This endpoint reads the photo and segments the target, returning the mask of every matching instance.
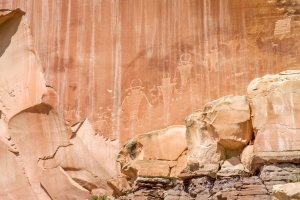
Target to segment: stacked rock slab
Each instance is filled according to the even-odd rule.
[[[290,70],[274,75],[267,75],[261,78],[254,79],[250,84],[247,91],[251,109],[251,115],[253,127],[255,133],[254,154],[252,165],[252,170],[259,170],[260,166],[266,163],[287,162],[300,162],[300,104],[300,70]]]
[[[118,155],[117,161],[120,162],[122,173],[128,177],[131,186],[134,182],[136,187],[150,186],[154,186],[157,184],[170,184],[170,179],[176,179],[178,175],[186,166],[186,159],[187,161],[186,151],[187,147],[186,142],[186,130],[185,126],[172,126],[165,129],[139,135],[126,143],[121,150]],[[112,188],[118,188],[119,181],[111,180],[110,184]],[[121,188],[115,192],[119,193],[123,190]],[[114,185],[111,183],[117,183]]]
[[[252,128],[250,118],[250,110],[249,103],[246,96],[227,96],[206,104],[202,109],[198,110],[194,113],[186,118],[187,133],[186,136],[187,137],[188,155],[187,167],[184,173],[179,176],[182,178],[187,178],[202,175],[208,175],[215,179],[220,167],[225,160],[233,158],[240,163],[239,157],[245,147],[252,138]],[[241,168],[228,168],[225,170],[235,171],[234,174],[245,169],[241,163]]]

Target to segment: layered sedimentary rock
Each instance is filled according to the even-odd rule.
[[[207,175],[215,178],[219,168],[225,160],[234,157],[240,156],[244,148],[252,138],[252,126],[250,120],[250,110],[249,103],[246,96],[227,96],[207,104],[201,109],[186,118],[187,130],[186,138],[187,136],[188,153],[188,167],[186,173],[180,177],[188,176]],[[240,160],[237,157],[236,160]],[[241,169],[242,172],[245,169]]]
[[[176,178],[179,173],[185,168],[187,159],[186,152],[187,147],[186,142],[186,135],[185,137],[186,129],[184,126],[172,126],[165,129],[144,134],[139,135],[134,138],[126,143],[121,150],[118,155],[118,159],[117,160],[120,164],[122,168],[122,172],[131,178],[132,182],[138,177],[153,177],[172,178]]]
[[[267,161],[272,162],[299,162],[300,138],[300,130],[299,132],[300,125],[299,112],[300,86],[299,88],[300,80],[300,71],[296,70],[288,70],[275,75],[267,75],[261,78],[255,79],[249,84],[248,91],[248,96],[252,112],[251,116],[255,134],[254,151],[255,162],[253,162],[253,165]]]

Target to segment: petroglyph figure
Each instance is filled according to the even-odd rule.
[[[167,78],[163,78],[162,81],[162,85],[157,87],[159,91],[163,98],[164,108],[164,123],[167,124],[169,123],[169,119],[170,115],[169,111],[170,107],[170,104],[173,92],[175,89],[176,82],[171,83],[171,78],[169,77]]]
[[[130,93],[125,98],[122,103],[120,111],[121,118],[123,122],[126,122],[130,124],[132,130],[136,127],[140,126],[139,125],[138,113],[142,101],[146,101],[147,107],[150,108],[153,106],[149,103],[147,96],[140,90],[144,89],[142,86],[142,82],[140,79],[136,79],[131,82],[130,86],[131,87],[125,91],[130,91]],[[128,114],[128,116],[125,115]]]
[[[180,60],[180,62],[177,68],[180,74],[181,82],[181,87],[184,88],[187,86],[188,79],[190,76],[191,70],[193,66],[194,65],[190,62],[191,58],[190,54],[184,53],[186,54],[181,55]]]
[[[71,122],[75,120],[75,119],[78,120],[79,120],[82,112],[81,110],[75,111],[73,108],[72,111],[70,106],[69,105],[68,110],[64,110],[64,116],[67,121]]]
[[[99,131],[99,133],[103,133],[104,130],[107,125],[108,127],[107,119],[109,118],[107,114],[107,112],[103,112],[102,110],[104,109],[101,107],[99,107],[100,113],[101,114],[95,114],[98,116],[98,120],[93,123],[93,126],[95,130]],[[109,111],[109,108],[107,108],[107,111]]]
[[[218,51],[218,49],[214,49],[208,54],[207,54],[203,63],[209,70],[210,71],[214,71],[214,72],[218,71],[219,68],[218,65],[219,64],[225,61],[226,60],[221,52]]]
[[[246,31],[248,36],[254,36],[254,38],[257,38],[259,34],[260,34],[264,27],[264,25],[259,25],[257,21],[251,21],[250,24],[250,26],[246,28]]]

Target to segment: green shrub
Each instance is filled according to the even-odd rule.
[[[97,197],[92,197],[92,200],[109,200],[107,196],[108,195],[103,195],[105,196]]]
[[[300,172],[295,173],[295,175],[292,180],[287,180],[288,183],[295,182],[300,182],[300,178],[299,173]],[[296,167],[294,164],[293,167],[294,168],[296,169]]]

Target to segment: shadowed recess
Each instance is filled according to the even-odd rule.
[[[26,13],[24,12],[19,9],[16,10],[6,15],[2,16],[0,16],[0,39],[1,37],[0,44],[0,58],[4,53],[6,49],[7,49],[11,42],[11,39],[17,31],[23,15]]]

